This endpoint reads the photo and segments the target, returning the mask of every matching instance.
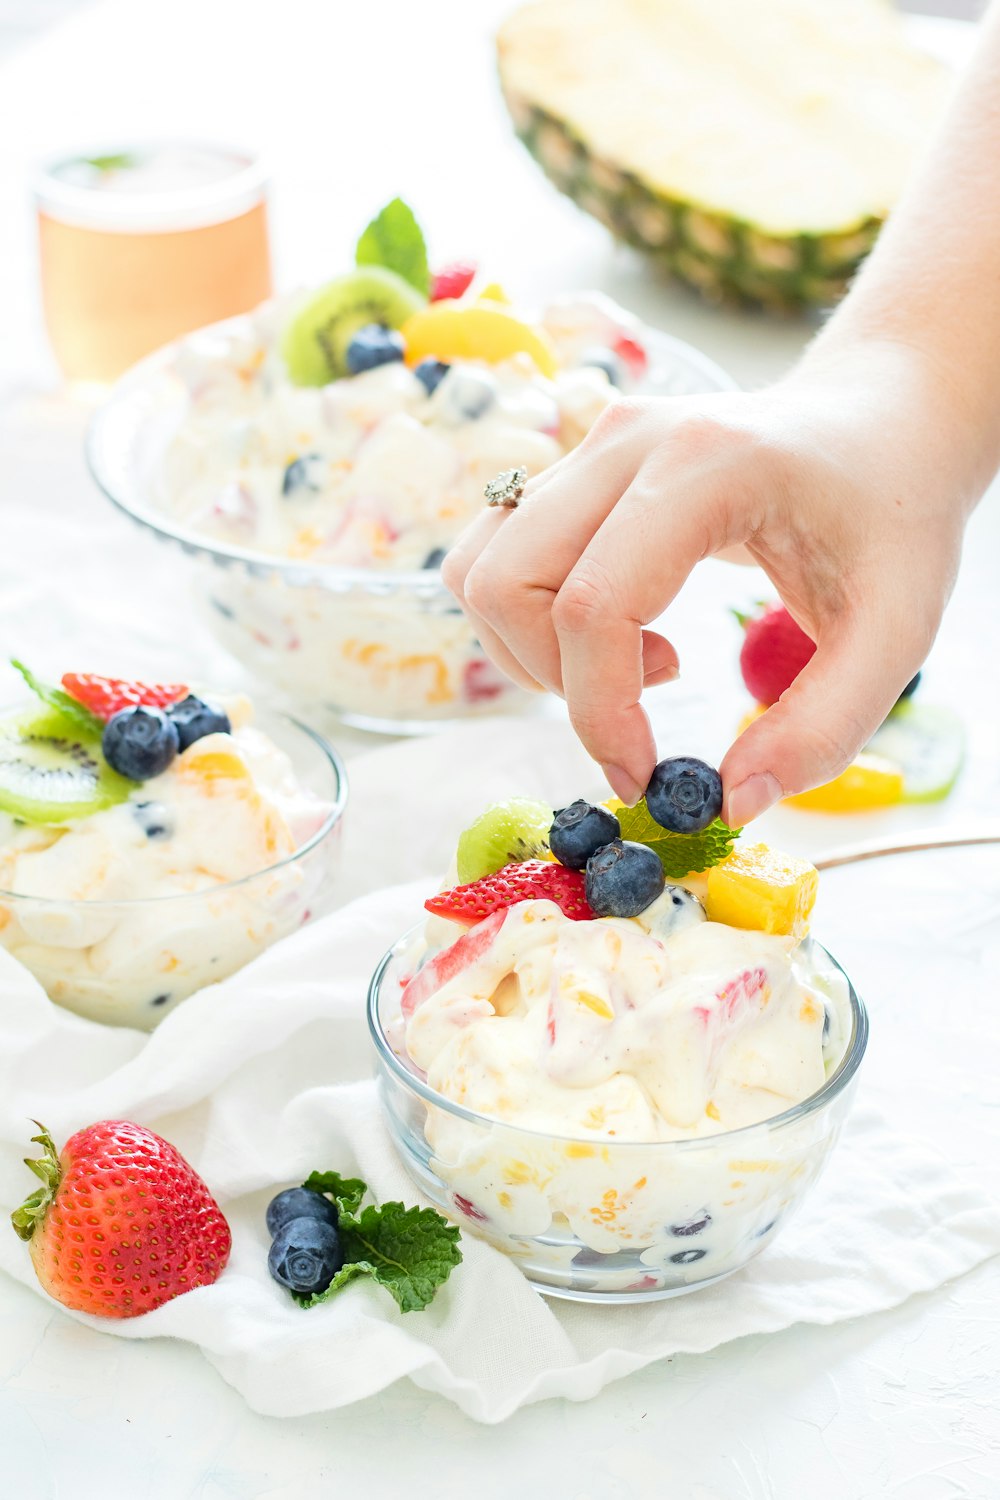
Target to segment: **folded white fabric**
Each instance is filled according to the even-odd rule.
[[[32,1183],[22,1164],[33,1118],[44,1120],[60,1143],[73,1129],[102,1118],[136,1118],[172,1140],[205,1177],[231,1221],[235,1241],[230,1266],[216,1285],[186,1294],[143,1318],[118,1322],[74,1316],[123,1338],[175,1337],[194,1342],[255,1410],[293,1416],[350,1404],[407,1376],[483,1422],[499,1421],[524,1404],[552,1396],[587,1399],[615,1378],[677,1351],[701,1351],[746,1334],[771,1332],[801,1321],[826,1323],[885,1308],[973,1267],[1000,1248],[1000,1211],[977,1185],[956,1178],[948,1161],[919,1141],[902,1139],[879,1108],[876,1090],[864,1090],[827,1174],[783,1237],[746,1271],[698,1294],[673,1301],[615,1309],[548,1302],[534,1293],[504,1256],[463,1235],[464,1261],[426,1312],[402,1315],[386,1292],[367,1282],[354,1282],[330,1302],[305,1312],[267,1275],[263,1209],[272,1192],[320,1167],[363,1176],[379,1199],[418,1200],[381,1125],[363,1009],[368,978],[383,950],[418,917],[427,881],[369,894],[260,957],[248,969],[186,1001],[151,1037],[101,1028],[52,1007],[25,971],[0,954],[0,1205],[6,1214]],[[26,1249],[0,1222],[0,1266],[29,1286],[36,1285]]]

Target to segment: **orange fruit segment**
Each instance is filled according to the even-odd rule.
[[[735,927],[800,938],[807,934],[809,917],[815,902],[818,885],[818,872],[808,861],[772,849],[764,843],[737,846],[729,856],[707,872],[706,910],[709,920]]]
[[[891,806],[903,799],[904,781],[902,770],[892,762],[877,755],[862,752],[841,774],[828,783],[785,799],[788,804],[805,810],[835,813],[857,812]]]
[[[405,342],[407,364],[413,367],[426,357],[480,359],[493,363],[499,363],[520,353],[530,355],[542,375],[555,376],[558,364],[553,346],[545,335],[515,316],[499,303],[490,301],[471,303],[455,300],[443,300],[431,304],[415,313],[404,323],[400,331]]]

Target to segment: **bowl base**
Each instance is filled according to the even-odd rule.
[[[679,1297],[700,1291],[733,1275],[745,1267],[741,1266],[732,1267],[714,1276],[684,1285],[654,1289],[640,1289],[618,1292],[602,1292],[547,1284],[525,1275],[530,1286],[542,1296],[581,1303],[616,1305],[636,1304]]]

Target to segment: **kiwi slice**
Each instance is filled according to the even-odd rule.
[[[51,708],[37,712],[23,712],[0,719],[0,809],[31,824],[53,824],[83,817],[125,800],[134,785],[107,766],[98,737],[80,732],[72,719]]]
[[[282,335],[281,348],[291,381],[298,386],[322,386],[347,375],[346,350],[358,328],[374,323],[396,329],[425,304],[425,299],[399,276],[385,268],[374,266],[357,269],[332,281],[310,298],[293,317]]]
[[[548,852],[548,834],[554,818],[553,810],[546,804],[526,798],[514,798],[492,804],[460,835],[457,850],[457,874],[460,885],[473,882],[510,864],[540,857]]]
[[[950,710],[904,698],[896,706],[865,748],[897,765],[903,773],[903,801],[913,803],[941,801],[952,789],[962,768],[965,752],[965,733],[960,719]]]

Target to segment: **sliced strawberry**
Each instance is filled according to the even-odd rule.
[[[132,680],[109,678],[94,674],[65,673],[62,678],[62,686],[67,693],[98,717],[106,721],[123,709],[138,705],[160,708],[165,708],[187,696],[189,691],[186,685],[174,685],[146,684]]]
[[[510,687],[510,683],[489,660],[483,657],[476,657],[468,662],[463,675],[463,691],[467,701],[472,703],[492,700],[500,696]]]
[[[409,1017],[417,1007],[448,982],[487,952],[507,915],[507,908],[495,911],[489,918],[461,936],[454,943],[431,958],[405,986],[401,999],[402,1015]]]
[[[778,700],[813,656],[816,647],[782,604],[773,604],[760,615],[745,622],[745,638],[740,655],[740,666],[745,685],[758,702],[770,706]]]
[[[475,263],[464,261],[457,261],[447,265],[433,275],[430,293],[430,301],[434,302],[445,299],[453,299],[461,297],[468,289],[474,278],[478,269]]]
[[[639,379],[645,374],[648,367],[648,355],[643,345],[637,340],[626,334],[621,334],[613,345],[613,350],[623,362],[631,375],[635,379]]]
[[[479,880],[441,893],[425,902],[426,909],[432,913],[459,922],[476,923],[496,912],[526,900],[551,900],[572,920],[593,920],[595,916],[586,899],[584,873],[547,861],[533,859],[509,865]]]

